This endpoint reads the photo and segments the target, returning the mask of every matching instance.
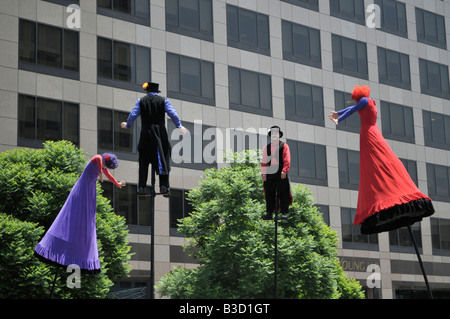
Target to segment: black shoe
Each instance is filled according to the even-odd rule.
[[[168,198],[169,197],[171,196],[170,192],[170,188],[165,186],[161,186],[160,188],[160,192],[163,196]]]
[[[138,195],[147,195],[146,188],[142,187],[139,187],[138,190]]]
[[[261,217],[263,218],[261,219],[266,220],[272,220],[272,218],[271,214],[267,214]]]

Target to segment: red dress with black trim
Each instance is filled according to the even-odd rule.
[[[377,110],[375,101],[371,98],[363,97],[353,106],[338,112],[340,121],[357,110],[361,118],[360,141],[360,176],[357,209],[354,224],[361,225],[361,233],[366,234],[377,233],[391,230],[410,225],[434,213],[434,209],[430,198],[421,192],[412,180],[403,164],[391,149],[382,134],[377,124]]]

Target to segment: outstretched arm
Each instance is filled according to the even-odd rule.
[[[140,100],[139,98],[136,102],[135,106],[130,113],[128,117],[127,122],[122,122],[121,124],[121,128],[126,129],[127,129],[131,128],[135,120],[140,114]]]
[[[117,180],[112,176],[107,168],[105,168],[104,167],[103,172],[108,179],[114,184],[118,187],[120,188],[126,185],[127,184],[123,181],[117,182]]]
[[[358,103],[352,106],[346,108],[337,112],[331,112],[331,115],[329,116],[330,120],[334,121],[337,124],[351,115],[355,112],[360,110],[364,108],[368,103],[368,97],[364,97],[360,99]]]

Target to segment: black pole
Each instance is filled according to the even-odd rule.
[[[277,269],[278,253],[277,249],[278,241],[278,186],[277,188],[278,184],[276,181],[275,192],[275,214],[274,218],[275,224],[275,228],[274,249],[274,299],[277,299]]]
[[[411,239],[417,255],[419,262],[423,275],[426,285],[428,293],[429,298],[433,300],[433,296],[430,287],[422,260],[416,243],[415,238],[410,225],[408,225],[407,228],[408,228]]]
[[[151,293],[151,299],[154,299],[155,274],[154,271],[154,246],[155,248],[154,241],[155,236],[154,234],[155,226],[154,228],[155,222],[155,199],[156,195],[155,188],[155,169],[154,171],[153,166],[152,164],[151,171],[152,171],[151,178],[150,196],[151,204],[151,253],[150,257],[151,261],[151,271],[150,275]]]
[[[55,275],[53,281],[52,286],[49,297],[51,299],[53,296],[54,291],[57,277],[58,276],[59,268],[60,267],[55,267]]]

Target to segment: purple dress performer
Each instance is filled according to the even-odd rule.
[[[125,182],[121,181],[120,183],[109,173],[108,168],[113,169],[118,166],[117,157],[113,154],[104,154],[102,155],[95,155],[86,166],[82,174],[72,189],[65,203],[54,221],[42,239],[37,245],[34,250],[36,255],[43,261],[63,266],[67,266],[73,264],[78,265],[82,271],[96,273],[100,272],[100,265],[98,253],[96,229],[96,184],[97,178],[100,173],[100,181],[102,181],[102,171],[112,183],[119,187],[125,186]]]

